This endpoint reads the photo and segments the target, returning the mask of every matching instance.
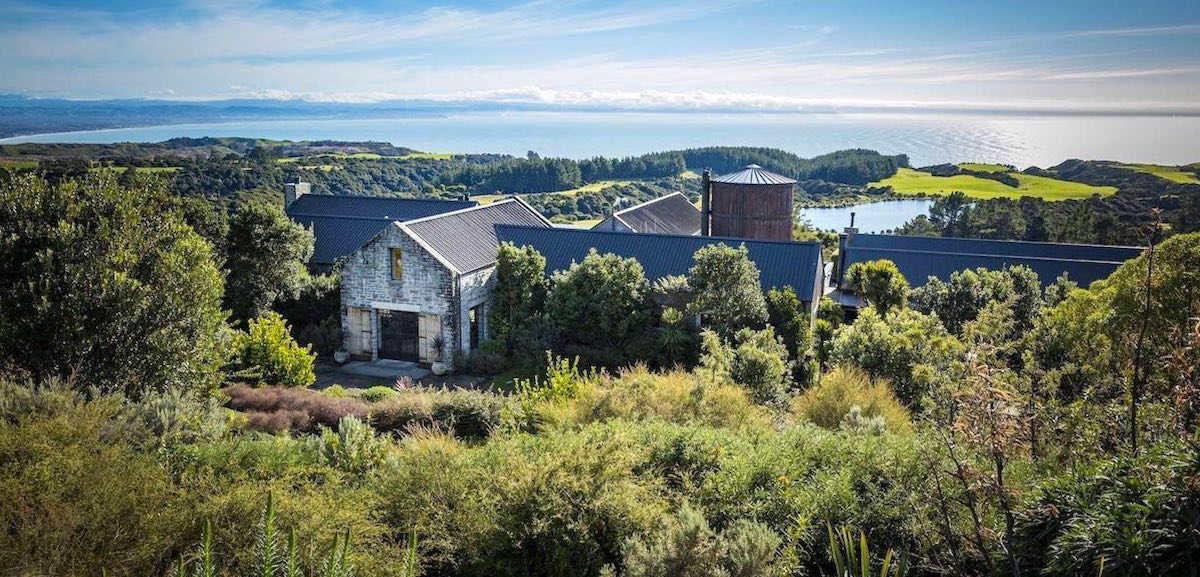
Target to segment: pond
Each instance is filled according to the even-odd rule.
[[[799,209],[799,218],[820,230],[832,230],[840,232],[850,224],[851,213],[855,213],[855,223],[861,233],[877,233],[895,229],[917,216],[923,214],[927,215],[933,201],[929,199],[903,199],[866,203],[841,207]]]

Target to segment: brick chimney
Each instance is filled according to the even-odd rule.
[[[284,193],[285,209],[289,208],[298,198],[311,192],[311,184],[303,181],[297,177],[292,180],[284,183]]]

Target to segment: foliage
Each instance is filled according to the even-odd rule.
[[[793,363],[792,379],[795,386],[802,390],[808,388],[816,379],[818,372],[815,355],[812,348],[811,318],[807,309],[790,286],[781,290],[772,288],[767,294],[768,321],[782,340]]]
[[[697,338],[691,325],[679,310],[667,306],[662,311],[657,332],[658,355],[657,361],[660,366],[690,365],[695,362],[697,345]]]
[[[909,294],[909,283],[893,262],[885,259],[852,264],[845,273],[846,281],[853,289],[882,315],[887,315],[891,310],[905,307]]]
[[[1200,468],[1196,447],[1185,444],[1169,444],[1137,457],[1115,456],[1082,470],[1064,471],[1037,489],[1035,497],[1021,517],[1018,532],[1026,572],[1040,569],[1042,574],[1056,576],[1097,574],[1102,566],[1110,574],[1140,576],[1187,574],[1200,563],[1200,542],[1195,529],[1200,525],[1200,490],[1196,483]]]
[[[291,221],[278,206],[260,202],[252,202],[241,206],[230,221],[229,230],[227,263],[228,271],[225,300],[235,320],[242,322],[261,316],[283,299],[297,298],[309,279],[305,266],[313,252],[313,232]]]
[[[884,380],[874,379],[860,369],[849,367],[838,367],[823,376],[819,382],[793,401],[793,410],[796,415],[825,429],[839,429],[849,414],[856,409],[859,415],[870,418],[878,417],[882,419],[888,431],[900,434],[911,433],[912,427],[909,412],[898,400]]]
[[[513,352],[513,345],[516,340],[515,335],[527,331],[531,319],[541,312],[545,297],[545,259],[532,247],[517,247],[509,243],[502,243],[498,249],[495,275],[496,283],[488,318],[489,336],[505,345],[506,350]]]
[[[831,524],[826,524],[829,537],[829,552],[835,568],[835,574],[839,577],[889,577],[893,575],[901,577],[907,574],[907,566],[902,554],[895,565],[892,564],[894,550],[888,549],[878,566],[878,573],[874,572],[867,538],[864,533],[859,533],[857,541],[854,539],[851,530],[843,525],[835,531]]]
[[[864,369],[871,377],[889,381],[898,398],[910,408],[920,408],[925,396],[936,379],[952,379],[959,371],[964,352],[963,345],[946,331],[936,317],[925,315],[910,309],[903,309],[885,318],[881,316],[871,306],[861,310],[855,323],[838,329],[834,338],[831,356],[833,362],[850,364]]]
[[[371,403],[375,403],[382,401],[395,394],[396,394],[396,391],[390,387],[379,385],[377,385],[364,390],[360,394],[360,398]]]
[[[913,291],[910,298],[912,307],[923,313],[936,315],[947,329],[954,334],[961,334],[965,324],[976,319],[983,307],[992,301],[1010,302],[1017,325],[1022,331],[1031,330],[1036,316],[1040,314],[1042,305],[1041,287],[1037,274],[1023,265],[996,270],[981,268],[952,272],[948,283],[931,276],[927,284]]]
[[[53,187],[34,175],[18,175],[0,182],[0,295],[0,366],[26,371],[36,378],[73,376],[93,387],[135,395],[176,386],[209,390],[217,385],[225,347],[222,342],[224,315],[220,309],[221,276],[213,261],[212,248],[183,222],[160,187],[144,182],[131,189],[120,188],[110,174],[100,173]]]
[[[318,452],[326,464],[354,478],[362,478],[370,474],[381,465],[386,453],[386,444],[382,439],[378,439],[373,428],[351,415],[345,415],[339,420],[336,431],[323,427],[318,440]]]
[[[835,329],[845,322],[845,312],[842,306],[827,296],[822,296],[818,304],[817,315],[817,320],[823,320],[830,324],[831,328]]]
[[[766,303],[759,282],[759,272],[755,264],[749,259],[748,251],[743,244],[735,248],[719,243],[698,249],[693,258],[693,265],[689,272],[689,285],[692,289],[693,299],[688,309],[690,315],[700,315],[703,325],[715,331],[724,338],[731,338],[735,332],[744,327],[759,328],[767,319]]]
[[[302,347],[293,339],[286,321],[278,313],[271,312],[250,321],[247,332],[236,334],[233,345],[236,355],[237,377],[250,379],[259,385],[272,384],[299,387],[309,387],[315,380],[313,365],[315,358],[310,346]]]
[[[780,574],[774,559],[782,540],[769,528],[752,521],[741,520],[719,534],[711,529],[703,515],[685,503],[672,518],[665,529],[648,536],[640,536],[627,540],[624,549],[624,574],[630,577],[706,577],[713,576],[746,577],[766,577]]]
[[[786,347],[776,335],[772,326],[759,331],[743,328],[734,335],[732,360],[729,370],[730,380],[744,387],[755,402],[765,405],[779,407],[786,403],[791,376],[792,367]]]
[[[592,250],[581,263],[573,263],[571,267],[554,275],[545,308],[547,318],[556,331],[557,351],[567,356],[577,356],[588,366],[617,366],[629,359],[639,357],[638,345],[647,333],[650,320],[649,286],[641,266],[635,259],[628,259],[609,254],[601,255]]]

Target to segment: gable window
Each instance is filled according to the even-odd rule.
[[[391,273],[392,279],[398,280],[402,278],[403,268],[402,250],[399,248],[390,248],[391,268]]]

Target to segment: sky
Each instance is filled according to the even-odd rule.
[[[553,0],[432,3],[386,0],[281,2],[251,0],[195,2],[142,1],[0,0],[0,94],[83,99],[139,98],[183,100],[249,98],[366,102],[412,99],[535,103],[547,105],[688,110],[713,108],[783,110],[827,107],[947,108],[1096,111],[1200,111],[1200,2],[1087,0],[995,1],[718,0],[691,2]]]

